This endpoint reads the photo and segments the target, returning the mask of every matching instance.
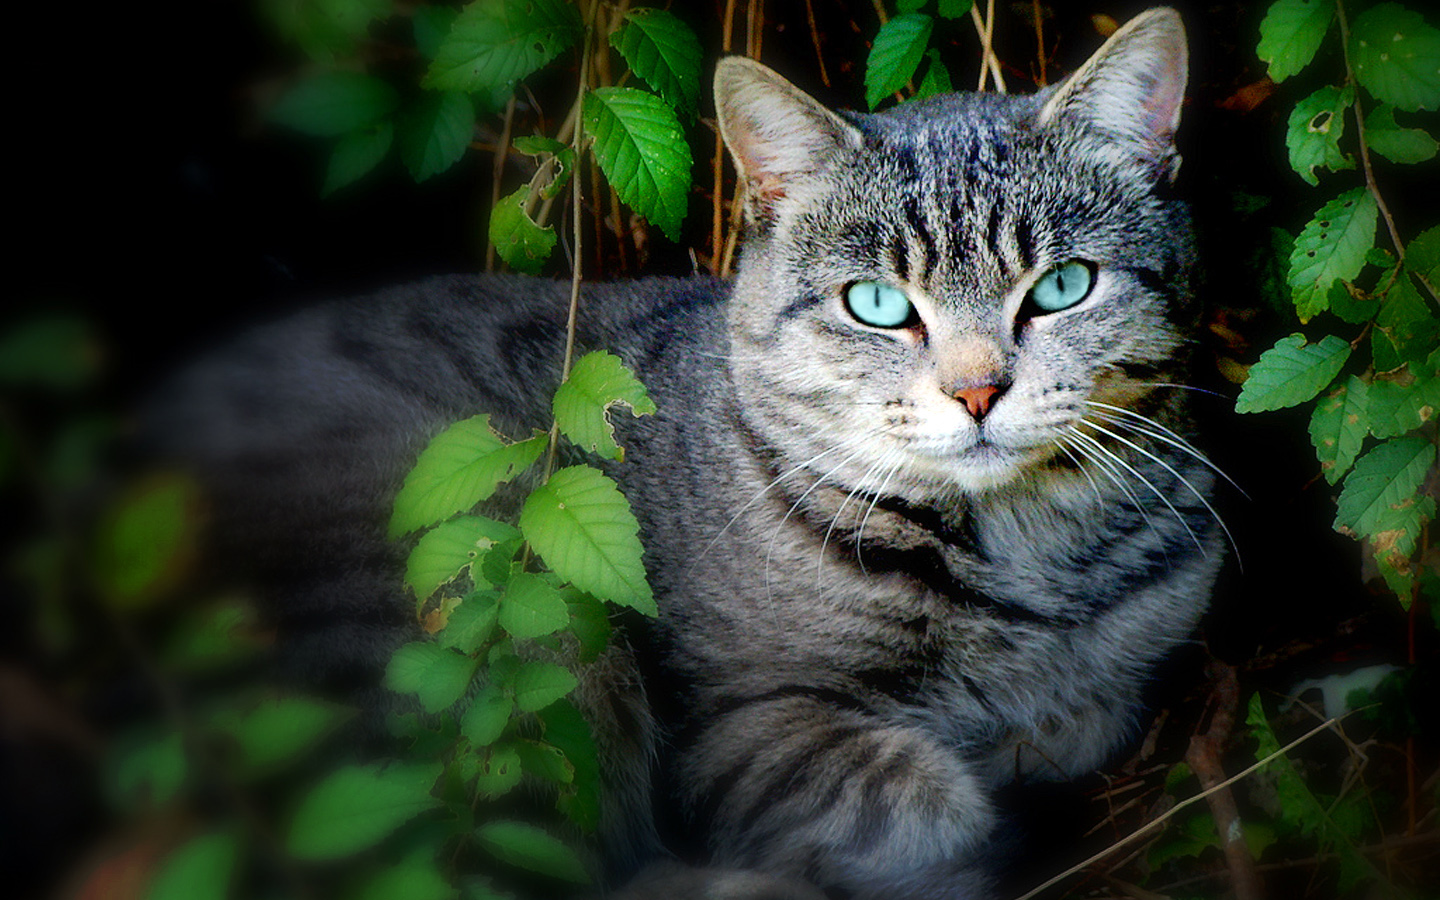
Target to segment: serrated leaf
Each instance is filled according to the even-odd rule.
[[[499,623],[513,638],[525,640],[553,633],[569,625],[569,610],[561,594],[543,578],[529,573],[519,573],[513,577],[500,598]]]
[[[385,121],[351,133],[341,138],[332,152],[321,191],[323,196],[327,196],[356,181],[375,168],[385,156],[393,142],[394,126],[390,121]]]
[[[1432,227],[1421,233],[1406,246],[1405,257],[1405,267],[1425,278],[1432,287],[1440,288],[1440,227]]]
[[[574,149],[553,139],[537,135],[518,137],[512,143],[512,147],[518,152],[528,155],[537,156],[543,153],[553,155],[555,162],[555,173],[548,183],[540,187],[540,198],[545,199],[552,199],[558,195],[570,178],[573,171],[576,153]],[[532,191],[535,187],[535,180],[541,175],[539,170],[528,187]]]
[[[507,86],[539,69],[570,47],[583,32],[583,23],[576,8],[565,0],[479,0],[464,8],[436,52],[423,83],[427,88],[471,92],[481,92]]]
[[[1412,164],[1426,161],[1436,156],[1440,144],[1425,131],[1417,128],[1404,128],[1395,121],[1393,107],[1383,103],[1365,116],[1365,141],[1371,150],[1397,163]]]
[[[636,518],[615,483],[597,470],[587,466],[574,466],[557,471],[548,483],[534,490],[525,502],[520,515],[521,528],[533,548],[559,577],[602,599],[632,607],[651,616],[658,613],[644,571]]]
[[[568,379],[557,389],[553,402],[553,413],[561,430],[574,444],[610,459],[621,460],[624,452],[616,444],[607,414],[610,408],[618,403],[624,403],[636,416],[653,414],[657,409],[645,389],[618,357],[604,351],[594,351],[580,358],[575,364]]]
[[[1440,108],[1440,31],[1426,24],[1422,15],[1393,2],[1385,2],[1362,12],[1351,25],[1349,53],[1356,79],[1379,100],[1406,111]]]
[[[1354,162],[1339,150],[1339,141],[1344,132],[1345,110],[1353,100],[1353,88],[1343,90],[1330,86],[1324,86],[1296,105],[1289,118],[1286,139],[1291,167],[1306,181],[1313,186],[1319,183],[1314,170],[1318,165],[1333,171],[1354,168]]]
[[[916,92],[915,99],[923,99],[932,96],[954,92],[954,88],[949,72],[942,60],[938,51],[933,49],[926,52],[926,57],[928,61],[925,76]]]
[[[1319,401],[1312,415],[1309,432],[1326,480],[1333,485],[1347,472],[1361,449],[1369,427],[1367,408],[1368,383],[1352,375],[1346,383]]]
[[[692,157],[674,111],[655,95],[640,89],[621,87],[602,87],[586,93],[583,102],[585,130],[594,137],[593,152],[602,170],[622,201],[659,228],[673,241],[679,241],[681,225],[686,214]]]
[[[611,34],[610,41],[634,72],[668,103],[688,116],[693,116],[697,110],[700,84],[700,67],[704,54],[698,38],[690,27],[668,11],[654,8],[640,8],[627,11],[625,28]]]
[[[515,673],[515,698],[517,706],[524,712],[536,712],[564,697],[579,684],[574,674],[562,666],[542,661],[522,662]]]
[[[930,16],[918,13],[906,13],[896,16],[882,26],[877,34],[867,58],[865,74],[866,102],[872,111],[882,100],[900,90],[913,78],[924,55],[934,26],[934,21]]]
[[[509,723],[514,703],[509,693],[494,685],[488,685],[475,696],[460,722],[460,732],[477,747],[486,747],[498,740]]]
[[[1415,430],[1435,418],[1436,412],[1440,407],[1440,382],[1433,378],[1411,379],[1405,384],[1393,380],[1377,379],[1370,387],[1369,410],[1370,432],[1377,438],[1397,437]]]
[[[366,850],[418,815],[442,803],[429,792],[444,768],[441,762],[427,763],[398,763],[385,767],[381,764],[345,766],[331,774],[313,788],[299,804],[285,844],[296,858],[311,860],[338,859]]]
[[[1414,436],[1392,439],[1372,449],[1359,459],[1347,478],[1337,503],[1336,528],[1371,537],[1383,532],[1406,528],[1418,518],[1421,511],[1418,492],[1435,460],[1436,446],[1422,437]]]
[[[477,829],[475,835],[480,845],[500,860],[521,868],[558,878],[565,881],[582,884],[589,883],[591,879],[579,857],[565,844],[539,828],[523,823],[503,820],[488,823]]]
[[[422,535],[408,556],[404,581],[414,592],[418,604],[422,605],[439,587],[473,564],[496,543],[495,535],[500,532],[494,527],[501,524],[478,516],[463,516],[443,523]]]
[[[1253,366],[1236,402],[1236,412],[1247,413],[1279,409],[1295,405],[1311,399],[1332,382],[1350,355],[1350,344],[1337,337],[1328,334],[1318,343],[1308,345],[1302,335],[1295,334],[1279,340],[1274,347],[1264,352]]]
[[[544,448],[546,437],[540,436],[509,445],[490,429],[488,415],[480,415],[451,425],[434,438],[420,455],[413,469],[407,474],[396,498],[389,528],[390,537],[395,537],[435,523],[457,512],[469,509],[490,496],[498,485],[513,478],[535,461]]]
[[[1377,354],[1375,364],[1378,371],[1387,371],[1397,368],[1404,362],[1418,362],[1433,352],[1440,340],[1440,321],[1431,312],[1431,308],[1407,275],[1402,275],[1396,278],[1384,296],[1375,318],[1376,331],[1384,336],[1388,344],[1386,355]]]
[[[1382,577],[1399,598],[1402,608],[1409,610],[1416,571],[1412,560],[1422,529],[1427,522],[1433,520],[1436,512],[1436,504],[1434,498],[1426,496],[1419,498],[1414,516],[1397,517],[1394,527],[1371,536],[1372,553]]]
[[[454,91],[427,94],[421,101],[417,109],[403,120],[399,147],[401,159],[416,182],[422,182],[449,169],[463,156],[473,137],[475,125],[474,105],[466,94]]]
[[[506,743],[490,748],[480,759],[477,766],[476,789],[479,793],[492,797],[503,795],[519,785],[523,774],[523,768],[518,754],[512,744]]]
[[[549,259],[559,239],[551,226],[539,226],[525,210],[525,203],[531,189],[528,184],[496,202],[489,219],[489,239],[502,259],[516,270],[530,274],[538,274]]]
[[[526,773],[560,785],[567,785],[573,783],[575,776],[575,769],[560,749],[543,742],[531,740],[516,741],[516,749],[521,759],[522,767]]]
[[[490,639],[498,620],[498,597],[494,591],[476,591],[466,596],[456,608],[451,611],[444,628],[437,637],[439,646],[453,648],[466,654],[474,652]]]
[[[1269,65],[1269,77],[1276,82],[1282,81],[1300,71],[1313,59],[1327,32],[1335,10],[1334,4],[1323,0],[1279,0],[1270,6],[1260,26],[1261,37],[1257,47],[1257,55]]]
[[[250,769],[264,769],[292,761],[311,749],[341,725],[355,716],[356,709],[316,698],[292,696],[265,698],[252,708],[226,711],[218,715],[214,726],[217,730],[230,736],[238,744],[242,763]]]
[[[398,107],[398,94],[387,82],[374,77],[354,72],[329,72],[316,75],[300,82],[284,95],[269,112],[271,120],[306,134],[321,137],[339,137],[378,125]]]
[[[1346,192],[1324,206],[1306,226],[1296,243],[1291,258],[1288,280],[1300,319],[1305,322],[1326,308],[1328,291],[1337,280],[1353,280],[1363,268],[1366,251],[1373,245],[1378,221],[1378,208],[1372,194],[1362,186]]]
[[[236,835],[226,832],[218,832],[200,835],[188,841],[166,857],[151,882],[144,900],[224,900],[229,897],[240,849]]]
[[[450,707],[464,695],[478,666],[478,661],[454,650],[428,642],[411,642],[395,650],[386,669],[384,683],[388,689],[401,693],[416,693],[425,711],[434,713]]]

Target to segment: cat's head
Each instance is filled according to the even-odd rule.
[[[1173,141],[1185,85],[1186,44],[1177,13],[1160,8],[1130,21],[1066,82],[1035,95],[958,94],[907,103],[879,115],[834,114],[757,62],[734,58],[722,60],[715,77],[720,128],[747,189],[749,228],[729,313],[734,380],[753,423],[795,463],[813,457],[834,483],[876,491],[987,490],[1022,480],[1068,455],[1067,439],[1092,402],[1128,408],[1169,376],[1185,343],[1193,257],[1187,212],[1169,190],[1179,164]]]

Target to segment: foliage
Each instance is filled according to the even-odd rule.
[[[1435,515],[1435,500],[1423,493],[1435,463],[1434,430],[1430,423],[1440,402],[1440,335],[1435,272],[1440,260],[1440,227],[1431,224],[1407,239],[1397,231],[1376,178],[1374,153],[1400,164],[1423,163],[1435,156],[1436,142],[1424,129],[1398,124],[1395,114],[1432,111],[1440,106],[1440,31],[1400,4],[1385,2],[1364,10],[1350,25],[1345,5],[1314,0],[1280,0],[1271,6],[1262,25],[1258,51],[1276,82],[1306,71],[1333,33],[1344,65],[1336,83],[1323,85],[1296,103],[1285,134],[1292,168],[1307,183],[1330,195],[1294,240],[1287,281],[1297,317],[1310,331],[1285,337],[1253,365],[1235,408],[1244,413],[1296,406],[1326,392],[1313,409],[1309,431],[1326,480],[1341,487],[1334,527],[1365,541],[1387,583],[1407,608],[1417,586],[1416,563],[1426,552],[1422,529]],[[1341,183],[1363,182],[1335,193],[1334,180],[1317,173],[1341,173]],[[1383,217],[1388,248],[1377,247],[1377,230]]]

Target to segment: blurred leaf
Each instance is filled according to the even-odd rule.
[[[917,13],[905,13],[896,16],[882,26],[876,36],[866,62],[865,76],[866,100],[868,108],[872,110],[884,99],[902,89],[914,76],[925,53],[935,22],[930,16]]]
[[[645,81],[657,94],[678,111],[692,117],[697,111],[700,82],[700,70],[704,52],[693,30],[669,11],[653,8],[639,8],[626,11],[627,24],[620,30],[611,34],[610,42],[627,62],[634,73]]]
[[[503,795],[519,785],[523,774],[523,769],[520,758],[514,747],[508,744],[493,747],[480,755],[476,776],[476,789],[480,794],[492,797]]]
[[[1426,24],[1422,15],[1393,2],[1384,2],[1364,11],[1351,23],[1349,52],[1355,75],[1359,82],[1379,100],[1406,111],[1437,108],[1440,104],[1440,31]]]
[[[654,414],[656,407],[643,386],[617,356],[604,351],[593,351],[577,360],[568,379],[560,385],[554,396],[553,411],[561,431],[574,443],[608,459],[623,460],[623,451],[616,444],[607,412],[617,404],[625,404],[636,416]]]
[[[90,324],[82,318],[62,315],[49,315],[21,323],[0,336],[0,385],[13,388],[40,388],[58,391],[73,391],[90,383],[98,373],[100,357],[99,348]]]
[[[570,47],[582,34],[583,24],[575,7],[565,0],[477,0],[464,8],[437,50],[424,81],[424,86],[433,89],[475,92],[508,86],[539,69]]]
[[[352,900],[450,900],[459,896],[459,890],[450,884],[441,871],[435,858],[436,846],[428,845],[420,848],[397,864],[367,875]]]
[[[556,784],[567,785],[574,781],[575,774],[574,767],[566,758],[565,753],[558,748],[542,742],[531,740],[520,740],[515,746],[525,772],[531,775]]]
[[[417,694],[424,709],[433,713],[448,708],[463,696],[478,665],[478,660],[430,642],[411,642],[397,649],[388,664],[385,675],[385,687],[397,692]]]
[[[378,78],[354,72],[337,71],[318,74],[300,81],[283,96],[269,112],[273,121],[306,134],[321,137],[339,137],[377,126],[398,107],[398,95],[389,84]]]
[[[441,762],[424,762],[346,766],[334,772],[312,788],[302,800],[293,820],[286,843],[288,850],[298,858],[311,860],[336,859],[351,856],[371,847],[418,815],[442,804],[430,791],[444,768]]]
[[[394,137],[394,125],[387,120],[371,126],[360,129],[344,136],[340,139],[331,155],[322,189],[322,195],[327,196],[357,181],[378,166],[390,148]]]
[[[939,0],[937,10],[940,16],[950,19],[956,19],[969,14],[970,10],[973,5],[973,0]]]
[[[1364,265],[1366,251],[1373,246],[1378,218],[1378,208],[1372,194],[1364,186],[1346,192],[1324,206],[1306,226],[1296,243],[1291,259],[1289,281],[1301,321],[1305,322],[1327,307],[1327,292],[1337,280],[1353,281]]]
[[[499,739],[509,722],[514,704],[511,695],[495,685],[488,685],[475,696],[461,720],[460,731],[476,748],[489,746]]]
[[[425,5],[414,9],[411,18],[416,47],[424,58],[433,60],[445,38],[452,28],[459,14],[459,10],[443,6]]]
[[[474,136],[475,122],[474,106],[467,94],[456,91],[426,93],[416,110],[403,119],[399,145],[400,157],[416,182],[422,182],[449,169],[460,160]]]
[[[126,811],[153,809],[166,803],[177,795],[188,774],[188,763],[182,736],[178,731],[162,731],[145,729],[122,737],[108,756],[104,773],[108,791],[113,801]]]
[[[1335,10],[1334,4],[1325,0],[1279,0],[1270,6],[1260,26],[1261,37],[1257,47],[1257,55],[1269,65],[1269,77],[1279,83],[1300,71],[1313,59],[1327,32]]]
[[[1317,165],[1333,171],[1354,168],[1354,162],[1339,150],[1339,141],[1344,132],[1345,111],[1353,100],[1353,88],[1340,89],[1325,85],[1297,104],[1289,117],[1286,138],[1291,166],[1306,182],[1314,186],[1319,183],[1314,171]]]
[[[1350,355],[1351,349],[1346,341],[1329,334],[1317,343],[1307,345],[1302,335],[1295,334],[1280,340],[1273,348],[1264,352],[1253,366],[1236,402],[1236,412],[1247,413],[1279,409],[1296,405],[1312,398],[1332,382]]]
[[[585,93],[583,104],[585,131],[594,137],[593,152],[603,172],[624,203],[661,229],[670,240],[678,242],[688,203],[692,160],[691,153],[673,109],[656,96],[644,90],[624,87],[601,87]]]
[[[268,697],[248,709],[230,708],[218,714],[215,723],[217,729],[231,736],[239,745],[243,764],[253,770],[262,770],[290,762],[299,757],[356,715],[356,709],[316,698],[290,696],[286,697]]]
[[[1326,480],[1333,485],[1347,472],[1361,449],[1369,427],[1366,408],[1369,384],[1352,375],[1346,382],[1317,403],[1310,422],[1309,432]]]
[[[331,61],[338,57],[352,55],[374,21],[392,13],[394,8],[390,0],[262,0],[262,9],[283,37],[298,44],[309,57],[321,61]]]
[[[156,477],[135,487],[106,515],[95,542],[92,572],[109,605],[120,610],[139,609],[154,603],[182,577],[193,554],[197,540],[199,492],[190,480],[178,475]]]
[[[231,895],[231,889],[240,848],[235,835],[223,831],[199,835],[173,851],[166,857],[147,890],[144,900],[223,900]]]
[[[476,832],[476,838],[482,846],[497,858],[512,865],[573,883],[588,884],[591,879],[579,857],[566,845],[539,828],[524,823],[509,821],[494,821],[481,826]]]

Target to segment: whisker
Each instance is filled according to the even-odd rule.
[[[1156,421],[1135,411],[1097,401],[1085,400],[1087,405],[1121,414],[1142,424],[1112,416],[1100,415],[1108,422],[1166,443],[1186,453],[1204,464],[1227,482],[1249,501],[1251,498],[1240,485],[1202,452],[1183,437]]]
[[[834,530],[848,505],[863,488],[864,484],[884,465],[888,464],[889,458],[898,451],[891,449],[881,458],[871,465],[857,482],[856,486],[849,492],[837,511],[832,517],[817,555],[816,570],[817,589],[823,595],[822,581],[823,577],[824,555]]]
[[[872,496],[870,505],[862,519],[856,534],[855,544],[856,550],[856,560],[862,572],[868,575],[862,556],[863,534],[869,518],[884,494],[890,480],[903,466],[904,458],[897,453],[897,460],[890,468],[877,490]]]
[[[1095,464],[1096,468],[1112,482],[1124,495],[1157,537],[1163,537],[1137,495],[1132,491],[1121,476],[1121,472],[1108,457],[1113,456],[1093,438],[1080,432],[1072,425],[1067,428],[1068,434],[1076,440],[1086,442],[1090,447],[1080,443],[1073,444],[1074,449]]]
[[[1077,430],[1073,432],[1076,436],[1085,440],[1095,451],[1104,455],[1126,470],[1153,493],[1166,506],[1192,539],[1203,556],[1208,555],[1203,544],[1185,519],[1165,494],[1140,472],[1112,450],[1106,447],[1091,435],[1084,434]],[[1083,419],[1081,421],[1094,427],[1098,427]]]

